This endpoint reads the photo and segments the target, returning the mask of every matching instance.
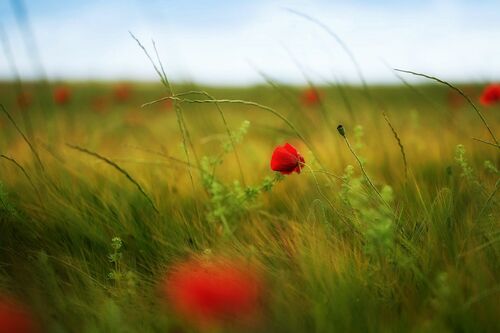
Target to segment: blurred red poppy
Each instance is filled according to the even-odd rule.
[[[31,94],[25,91],[23,91],[18,94],[16,99],[17,103],[18,106],[23,109],[28,107],[31,106],[32,102],[32,98]]]
[[[107,104],[107,99],[101,96],[97,96],[93,98],[92,97],[91,103],[92,109],[95,113],[102,114],[106,113],[108,109]]]
[[[71,92],[69,88],[65,86],[60,86],[55,88],[53,92],[53,96],[54,102],[58,105],[63,105],[68,104],[71,98]]]
[[[132,91],[132,87],[128,84],[120,84],[116,86],[115,86],[113,94],[116,101],[122,103],[127,102],[130,98]]]
[[[447,93],[446,97],[446,101],[449,108],[450,109],[454,111],[459,109],[464,106],[466,101],[465,100],[459,93],[454,90],[449,90]]]
[[[487,86],[486,86],[483,91],[480,97],[480,103],[485,106],[489,106],[500,102],[500,84],[491,84]]]
[[[174,106],[173,102],[169,98],[155,104],[155,109],[156,109],[158,113],[162,113],[167,112],[172,110]],[[159,100],[163,98],[165,96],[158,96],[157,99]]]
[[[310,87],[302,92],[301,99],[302,104],[306,106],[314,106],[319,105],[321,100],[320,97],[320,93],[314,88]]]
[[[31,333],[38,332],[35,322],[33,318],[30,314],[23,306],[12,300],[0,297],[0,333]]]
[[[144,113],[134,109],[132,109],[123,114],[123,118],[125,125],[133,127],[138,127],[143,125],[145,121]]]
[[[305,162],[303,157],[297,152],[296,148],[286,142],[283,146],[279,146],[274,149],[271,159],[271,169],[274,171],[278,171],[284,174],[291,174],[292,172],[296,172],[300,174],[302,166]]]
[[[174,266],[166,280],[164,291],[174,311],[192,323],[201,327],[219,325],[228,322],[235,324],[250,324],[255,321],[258,316],[263,292],[263,284],[259,275],[247,265],[228,260],[206,261],[194,259]]]
[[[166,99],[164,102],[165,109],[167,110],[171,110],[173,107],[173,103],[171,99]]]

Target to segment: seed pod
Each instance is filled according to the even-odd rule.
[[[342,125],[341,124],[337,126],[337,129],[340,135],[344,137],[345,137],[345,131]]]

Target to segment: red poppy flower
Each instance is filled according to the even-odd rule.
[[[303,157],[297,152],[296,148],[286,142],[283,146],[276,147],[272,155],[271,160],[271,169],[274,171],[278,171],[284,174],[290,174],[295,171],[300,174],[302,166],[305,162]]]
[[[131,95],[132,87],[128,84],[119,84],[121,85],[117,85],[114,89],[114,96],[116,101],[122,103],[128,101]]]
[[[482,93],[480,97],[480,103],[485,106],[489,106],[500,102],[500,84],[491,84],[487,86],[486,86]]]
[[[174,310],[180,315],[195,324],[201,326],[211,326],[221,324],[228,321],[232,323],[250,323],[258,316],[263,290],[262,281],[256,272],[247,266],[230,261],[206,262],[199,260],[191,260],[174,267],[166,280],[164,291]]]
[[[14,301],[3,298],[0,297],[0,333],[31,333],[38,332],[36,325],[34,320],[27,310],[22,306]]]
[[[69,88],[64,86],[61,86],[54,89],[53,96],[54,102],[59,105],[64,105],[68,103],[70,101],[71,97],[71,92]]]
[[[315,89],[311,87],[303,91],[301,97],[302,104],[306,106],[315,106],[319,104],[320,102],[320,93]]]

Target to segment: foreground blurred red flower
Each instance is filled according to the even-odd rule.
[[[251,324],[258,316],[263,290],[262,281],[257,272],[246,265],[224,260],[210,262],[194,259],[174,266],[166,280],[164,291],[170,303],[175,311],[184,318],[201,327],[217,325],[227,322],[245,324]]]
[[[500,102],[500,84],[491,84],[487,86],[486,86],[482,93],[480,97],[480,103],[485,106],[489,106]]]
[[[122,103],[128,101],[131,95],[132,89],[130,85],[128,84],[119,84],[114,88],[114,92],[113,92],[115,100],[118,102]]]
[[[319,92],[315,89],[311,87],[302,92],[301,99],[303,105],[308,106],[315,106],[319,104],[320,102],[320,96]]]
[[[38,332],[35,322],[33,318],[25,308],[19,304],[11,300],[4,298],[0,297],[0,333],[31,333]]]
[[[71,97],[71,92],[69,88],[65,86],[60,86],[55,88],[53,92],[53,96],[54,102],[58,105],[64,105],[68,103],[70,101]]]
[[[274,171],[278,171],[284,174],[290,174],[295,171],[300,174],[302,166],[305,162],[303,157],[297,152],[296,148],[286,142],[283,146],[279,146],[274,149],[271,159],[271,169]]]

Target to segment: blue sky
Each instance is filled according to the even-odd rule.
[[[371,82],[395,82],[395,76],[386,66],[405,68],[431,74],[450,80],[494,81],[500,79],[500,0],[422,0],[418,1],[370,0],[333,1],[319,0],[186,1],[136,0],[81,1],[73,0],[24,0],[37,42],[41,60],[50,79],[156,80],[155,72],[128,33],[132,31],[149,47],[152,37],[156,42],[170,77],[177,80],[192,80],[204,83],[221,84],[249,84],[263,81],[259,71],[279,81],[301,84],[307,78],[320,83],[328,81],[359,82],[354,67],[340,46],[320,28],[286,10],[290,8],[310,15],[323,22],[339,35],[355,55],[367,80]],[[1,0],[0,5],[0,24],[7,36],[18,70],[24,78],[34,78],[40,73],[33,61],[33,52],[25,47],[19,25],[15,21],[13,0]],[[12,78],[12,69],[8,66],[3,49],[0,44],[0,79]]]

